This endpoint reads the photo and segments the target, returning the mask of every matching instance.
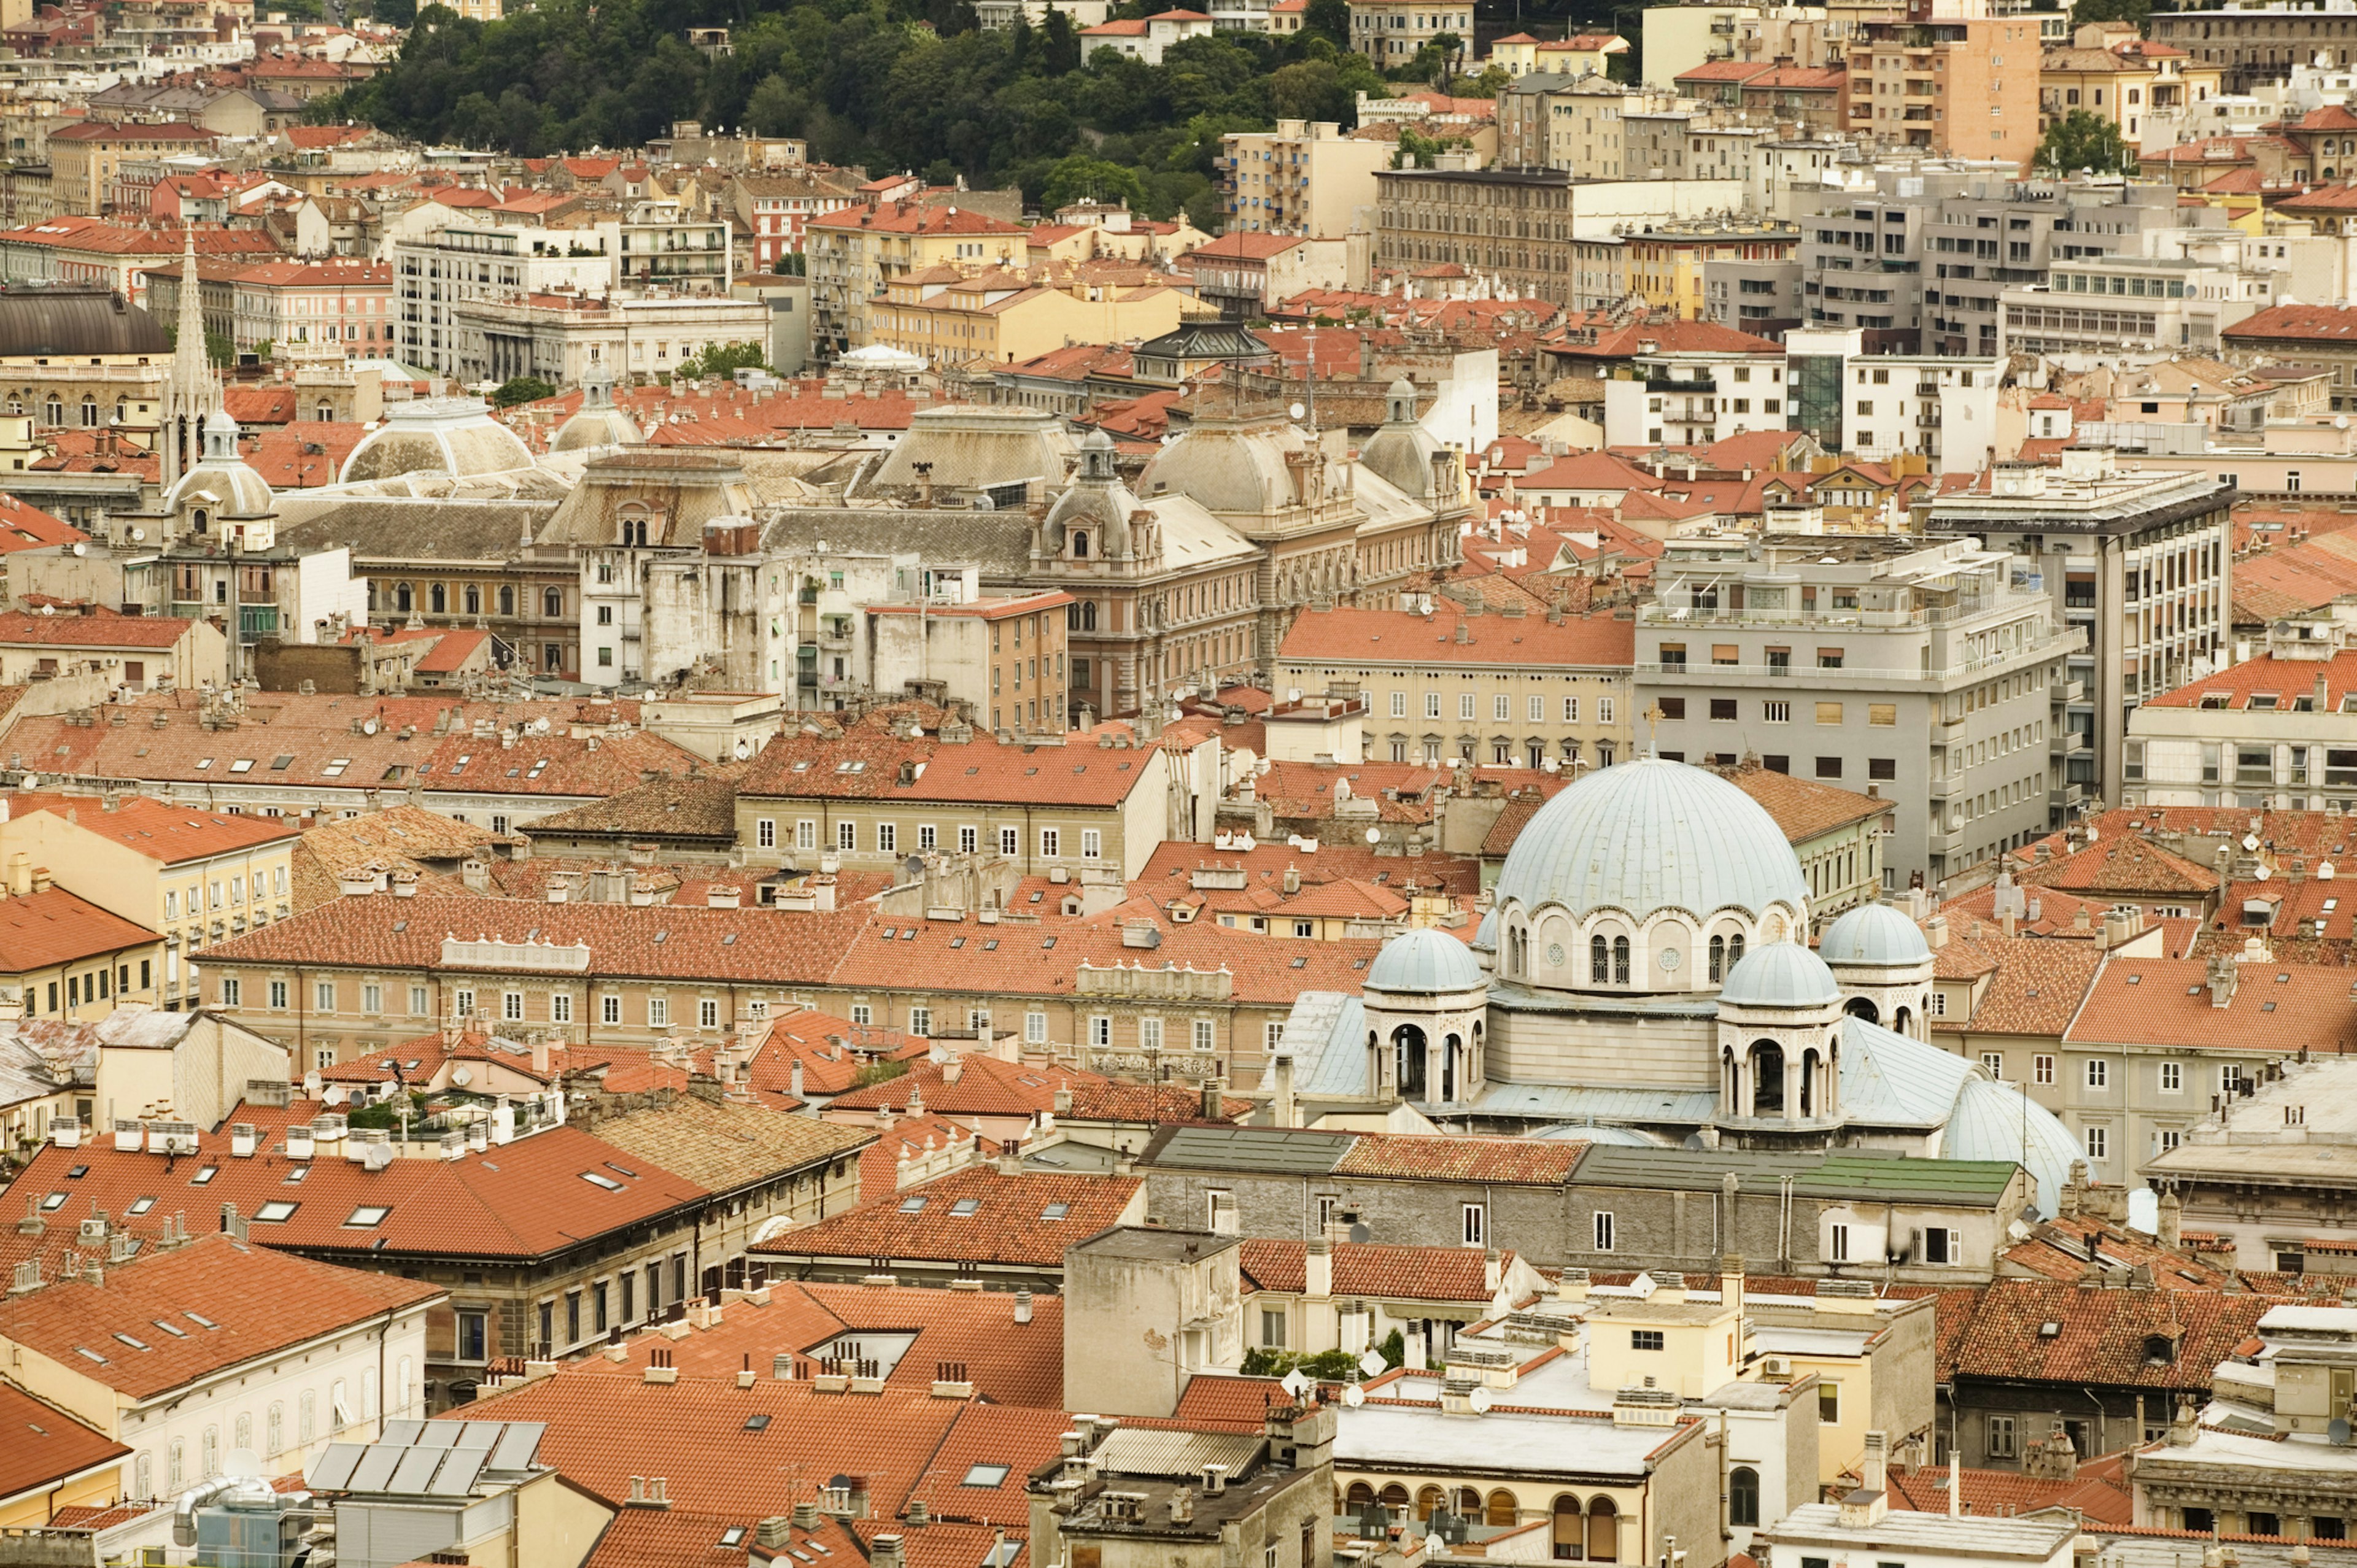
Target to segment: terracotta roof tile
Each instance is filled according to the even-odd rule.
[[[29,647],[167,650],[175,646],[195,623],[181,618],[105,614],[53,616],[10,611],[0,614],[0,644]]]
[[[2094,1288],[2038,1281],[1998,1280],[1985,1288],[1954,1347],[1953,1368],[1943,1366],[1940,1375],[2169,1391],[2207,1399],[2216,1366],[2255,1332],[2259,1317],[2281,1299],[2265,1294]]]
[[[1557,624],[1542,616],[1467,616],[1443,600],[1430,617],[1408,611],[1338,608],[1298,615],[1285,638],[1279,657],[1294,660],[1405,661],[1444,665],[1509,662],[1527,667],[1624,668],[1634,659],[1634,622],[1605,617],[1566,618]]]
[[[123,800],[114,811],[106,810],[102,800],[20,795],[15,798],[11,815],[22,818],[28,810],[44,811],[141,854],[171,865],[296,837],[293,823],[255,814],[215,812],[141,797]]]
[[[1992,926],[1976,937],[1952,929],[1947,943],[1934,951],[1935,973],[1943,978],[1994,972],[1969,1018],[1932,1019],[1933,1031],[2013,1034],[2059,1038],[2078,1014],[2104,959],[2093,943],[2020,936],[2007,938]]]
[[[1338,1242],[1332,1253],[1332,1294],[1389,1300],[1487,1304],[1493,1294],[1484,1283],[1487,1259],[1481,1249],[1458,1247],[1426,1247]],[[1307,1288],[1305,1242],[1250,1238],[1243,1243],[1241,1267],[1262,1289],[1297,1294]]]
[[[2136,834],[2104,835],[2077,853],[2041,862],[2028,861],[2018,853],[2015,858],[2016,878],[2026,886],[2054,887],[2066,892],[2096,894],[2205,895],[2217,889],[2217,875]]]
[[[906,1074],[841,1094],[830,1102],[830,1111],[871,1111],[889,1107],[908,1107],[920,1099],[925,1111],[952,1116],[1022,1116],[1052,1110],[1059,1089],[1107,1082],[1102,1076],[1070,1068],[1037,1066],[972,1053],[945,1062],[916,1061]]]
[[[1337,1176],[1475,1181],[1503,1185],[1558,1186],[1567,1181],[1587,1144],[1579,1142],[1541,1143],[1517,1139],[1447,1137],[1407,1134],[1360,1133],[1334,1169]]]
[[[158,940],[156,933],[125,920],[58,886],[47,890],[0,899],[0,973],[16,974],[48,966],[108,954]]]
[[[141,1402],[230,1369],[441,1297],[440,1287],[395,1276],[313,1262],[216,1233],[199,1236],[191,1244],[106,1267],[101,1283],[80,1278],[0,1299],[0,1335],[66,1368]]]
[[[2066,1036],[2074,1043],[2133,1042],[2145,1047],[2245,1047],[2272,1058],[2299,1052],[2340,1053],[2357,1048],[2357,989],[2346,966],[2262,961],[2238,963],[2228,1005],[2214,1006],[2203,960],[2115,958],[2104,965]]]
[[[1985,1517],[2008,1517],[2043,1508],[2072,1508],[2096,1525],[2126,1525],[2133,1523],[2133,1495],[2116,1481],[2093,1477],[2051,1480],[2011,1471],[1969,1468],[1961,1469],[1962,1512]],[[1944,1468],[1892,1466],[1887,1473],[1890,1508],[1943,1514],[1949,1509],[1949,1471]]]
[[[95,1431],[62,1411],[14,1386],[0,1383],[0,1430],[9,1434],[9,1442],[0,1445],[0,1498],[13,1498],[47,1488],[131,1455],[132,1449]],[[51,1524],[62,1522],[53,1514]]]
[[[968,1167],[813,1225],[754,1244],[753,1252],[775,1257],[925,1260],[1060,1268],[1068,1246],[1118,1223],[1135,1223],[1143,1202],[1144,1183],[1135,1177],[1046,1173],[1005,1174],[993,1167]]]
[[[1734,767],[1714,769],[1756,800],[1786,833],[1789,841],[1797,845],[1822,835],[1890,811],[1891,802],[1749,763]]]

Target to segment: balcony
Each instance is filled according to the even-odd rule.
[[[1930,799],[1936,803],[1953,800],[1964,794],[1964,784],[1960,775],[1950,775],[1944,778],[1932,779],[1930,783],[1928,792]]]
[[[2067,811],[2074,809],[2083,803],[2084,797],[2083,787],[2076,782],[2053,785],[2047,795],[2050,811]]]
[[[2067,728],[2056,728],[2050,733],[2050,755],[2056,758],[2087,755],[2090,748],[2085,736],[2081,732]]]
[[[1920,429],[1938,429],[1942,427],[1942,415],[1937,409],[1920,411],[1914,417],[1915,426]]]
[[[2073,678],[2060,683],[2058,689],[2061,694],[2058,700],[2065,704],[2086,701],[2086,682],[2082,679]]]
[[[1718,389],[1715,379],[1674,379],[1648,377],[1645,383],[1647,392],[1707,394],[1715,394]]]

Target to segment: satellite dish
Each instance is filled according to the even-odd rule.
[[[1387,1364],[1382,1355],[1371,1348],[1360,1359],[1358,1364],[1363,1373],[1371,1377],[1380,1375],[1386,1368]]]
[[[463,1066],[457,1069],[452,1072],[450,1081],[456,1087],[464,1088],[471,1082],[472,1074],[470,1069]]]
[[[1307,411],[1303,403],[1297,401],[1290,405],[1288,412],[1291,418],[1295,420],[1301,420],[1305,415]]]
[[[257,1454],[249,1448],[238,1447],[230,1451],[222,1464],[225,1476],[235,1478],[265,1478],[266,1473]]]
[[[1347,1407],[1357,1408],[1363,1405],[1366,1397],[1361,1388],[1356,1382],[1345,1386],[1340,1396],[1342,1403]]]
[[[744,760],[750,757],[751,751],[749,741],[741,738],[735,744],[734,754],[737,760]]]
[[[378,731],[379,725],[377,720],[372,717],[364,721],[362,727],[362,733],[367,736],[372,736]]]
[[[1485,1385],[1475,1388],[1469,1397],[1469,1402],[1472,1409],[1478,1412],[1485,1412],[1491,1408],[1494,1402],[1490,1389]]]
[[[1382,835],[1380,830],[1374,827],[1369,827],[1364,833],[1365,840],[1371,846],[1380,843]]]
[[[128,536],[132,542],[136,542],[144,541],[145,533],[144,528],[135,526],[130,529]]]
[[[2263,865],[2255,868],[2255,875],[2256,880],[2263,882],[2269,879],[2272,875],[2272,869]]]
[[[2351,1423],[2343,1418],[2334,1418],[2328,1424],[2327,1434],[2329,1441],[2337,1445],[2347,1445],[2352,1437]]]
[[[1297,1367],[1281,1380],[1281,1385],[1290,1394],[1298,1400],[1313,1384],[1312,1380]]]
[[[1371,1230],[1362,1222],[1352,1223],[1348,1234],[1348,1240],[1354,1244],[1366,1244],[1371,1239]]]
[[[2261,846],[2261,840],[2255,834],[2246,834],[2241,842],[2242,847],[2247,851],[2255,851]]]
[[[71,547],[71,553],[77,557],[87,555],[87,544],[83,542],[76,542]]]

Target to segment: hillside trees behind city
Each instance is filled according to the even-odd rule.
[[[722,0],[543,0],[498,22],[465,20],[440,5],[423,7],[397,60],[348,94],[313,104],[316,120],[368,122],[397,134],[529,156],[636,146],[678,122],[806,140],[813,161],[923,174],[930,182],[995,189],[1019,184],[1028,200],[1095,193],[1127,196],[1149,217],[1189,216],[1216,229],[1220,135],[1290,118],[1354,123],[1357,91],[1381,95],[1397,90],[1342,42],[1349,16],[1343,0],[1311,0],[1308,27],[1285,38],[1232,33],[1178,43],[1157,66],[1103,50],[1083,69],[1076,29],[1057,11],[1041,26],[982,31],[966,0],[820,0],[782,9],[744,9]],[[685,42],[686,27],[728,26],[732,49],[709,56]],[[1443,67],[1437,56],[1400,74],[1434,75]],[[1133,0],[1117,16],[1163,8]]]

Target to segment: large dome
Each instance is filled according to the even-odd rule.
[[[1834,1004],[1840,1000],[1840,990],[1832,972],[1814,952],[1793,942],[1774,942],[1755,949],[1732,967],[1719,994],[1720,1003],[1740,1006],[1806,1009]]]
[[[1941,1157],[1956,1160],[2007,1161],[2021,1164],[2037,1181],[2039,1211],[2049,1219],[2055,1215],[2073,1163],[2085,1157],[2071,1133],[2053,1113],[2034,1102],[2018,1088],[2001,1085],[1975,1072],[1959,1094],[1940,1147]]]
[[[444,473],[458,478],[531,468],[533,457],[515,433],[493,419],[487,404],[476,398],[436,398],[389,404],[383,422],[353,448],[341,471],[340,481],[349,484],[388,478],[413,473]]]
[[[1498,900],[1516,900],[1527,908],[1555,901],[1577,912],[1609,906],[1641,920],[1658,909],[1676,908],[1700,918],[1730,907],[1755,915],[1780,901],[1797,912],[1804,908],[1808,886],[1785,835],[1763,808],[1736,786],[1696,767],[1649,757],[1595,770],[1544,805],[1516,837],[1496,884]]]
[[[1431,929],[1412,929],[1388,941],[1372,962],[1363,983],[1366,988],[1398,993],[1448,993],[1478,989],[1486,983],[1486,977],[1467,945],[1455,938]]]
[[[1215,419],[1197,422],[1154,456],[1140,476],[1139,489],[1147,501],[1170,491],[1184,494],[1212,512],[1248,514],[1275,512],[1298,504],[1300,491],[1294,470],[1295,461],[1308,446],[1299,428],[1286,421],[1236,421]]]
[[[1826,929],[1820,940],[1819,954],[1828,965],[1849,967],[1902,968],[1921,964],[1932,958],[1929,945],[1917,923],[1893,907],[1878,903],[1867,903],[1844,913]]]

